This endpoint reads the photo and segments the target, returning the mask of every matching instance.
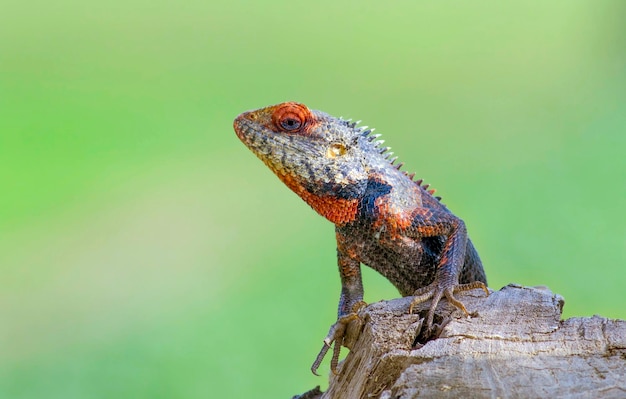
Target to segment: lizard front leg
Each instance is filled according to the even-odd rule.
[[[413,213],[412,223],[405,233],[410,237],[416,238],[438,236],[445,236],[446,240],[440,256],[434,281],[430,284],[415,291],[413,300],[408,311],[412,312],[414,305],[433,299],[426,320],[426,329],[431,331],[436,308],[440,300],[445,296],[449,302],[467,314],[469,314],[464,305],[454,297],[454,293],[460,292],[477,288],[481,288],[489,295],[484,279],[484,275],[478,276],[476,281],[465,284],[459,284],[459,278],[464,264],[468,239],[465,224],[461,219],[447,212],[425,208],[419,208]]]
[[[343,345],[347,330],[350,323],[355,322],[359,319],[357,312],[366,304],[363,301],[363,289],[360,265],[359,261],[349,256],[347,252],[341,249],[340,243],[338,242],[337,256],[342,288],[340,296],[337,321],[331,326],[328,334],[324,340],[324,344],[311,368],[312,372],[317,375],[317,370],[328,350],[334,342],[333,351],[333,355],[331,361],[331,371],[337,375],[337,366],[341,346]]]

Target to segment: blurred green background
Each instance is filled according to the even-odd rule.
[[[622,1],[482,2],[359,2],[75,1],[36,2],[4,0],[0,14],[0,398],[288,398],[327,381],[308,370],[335,315],[340,285],[336,270],[333,227],[288,190],[235,138],[231,120],[242,111],[292,99],[376,127],[406,166],[435,187],[451,209],[464,219],[483,259],[492,289],[514,282],[526,285],[546,285],[566,298],[564,317],[593,315],[625,318],[626,199],[626,3]],[[368,268],[365,272],[366,301],[397,297],[396,289]]]

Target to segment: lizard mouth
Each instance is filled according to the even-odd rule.
[[[267,162],[273,147],[268,145],[268,141],[272,139],[259,128],[254,111],[249,111],[241,114],[234,120],[233,125],[234,130],[237,136],[243,144],[247,147],[260,159],[271,167]]]
[[[272,140],[271,136],[264,134],[263,130],[259,128],[256,118],[255,111],[249,111],[241,114],[234,120],[233,125],[234,130],[237,136],[243,144],[247,147],[277,175],[284,173],[281,166],[272,160],[274,151],[273,146],[267,144]]]

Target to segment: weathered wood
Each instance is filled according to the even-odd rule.
[[[326,399],[335,398],[377,398],[381,399],[431,397],[454,398],[539,398],[547,397],[588,398],[626,398],[626,321],[605,319],[601,317],[560,319],[564,299],[545,288],[533,288],[509,285],[485,298],[481,290],[475,290],[459,297],[474,316],[467,318],[449,305],[442,303],[437,315],[450,320],[443,329],[439,338],[428,342],[419,349],[412,349],[419,326],[420,315],[407,313],[411,297],[371,304],[360,312],[364,323],[361,334],[355,334],[351,352],[340,365],[339,376],[331,375],[329,388],[321,397]],[[423,313],[427,307],[427,303],[416,310]]]

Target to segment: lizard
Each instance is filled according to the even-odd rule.
[[[469,316],[467,309],[453,294],[479,288],[489,295],[486,277],[479,255],[468,237],[465,222],[450,211],[423,181],[400,169],[402,165],[374,131],[365,126],[315,110],[296,102],[286,102],[240,114],[234,121],[234,130],[240,140],[277,175],[280,180],[320,214],[335,225],[338,264],[341,286],[337,321],[333,324],[311,369],[315,374],[329,348],[334,344],[330,370],[337,375],[339,352],[346,336],[346,328],[359,318],[357,312],[364,306],[361,264],[371,267],[392,283],[402,296],[413,296],[409,311],[416,305],[431,300],[425,323],[426,331],[432,331],[436,307],[443,298]]]

